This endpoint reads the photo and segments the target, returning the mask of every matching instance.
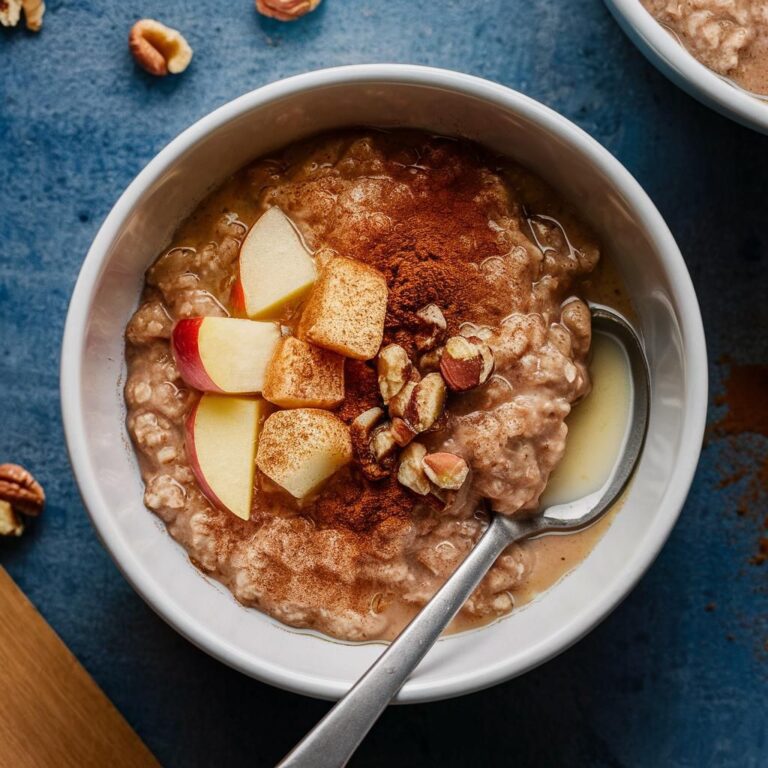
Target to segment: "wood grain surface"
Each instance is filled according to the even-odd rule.
[[[81,665],[12,580],[4,568],[0,567],[0,767],[5,768],[87,768],[107,766],[111,768],[158,768],[158,762]]]

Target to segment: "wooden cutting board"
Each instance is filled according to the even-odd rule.
[[[0,767],[6,768],[159,768],[159,764],[121,715],[13,581],[4,568],[0,567]]]

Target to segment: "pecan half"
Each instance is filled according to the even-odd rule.
[[[191,60],[193,53],[191,48],[181,33],[153,19],[143,19],[136,22],[129,33],[129,48],[137,64],[150,74],[161,77],[169,73],[176,74],[183,72],[188,66]]]
[[[45,3],[41,0],[0,0],[0,25],[7,27],[13,27],[17,25],[20,17],[20,12],[23,7],[25,16],[27,29],[37,32],[41,29],[43,16],[45,12]]]
[[[27,29],[33,31],[37,31],[41,30],[43,17],[46,9],[45,3],[41,0],[22,0],[22,4],[25,14],[25,21]]]
[[[45,494],[42,487],[35,479],[30,472],[18,465],[12,464],[1,464],[0,469],[0,501],[5,501],[14,509],[30,516],[38,516],[42,510],[45,502]]]
[[[262,15],[284,21],[292,21],[315,10],[322,0],[255,0],[256,9]]]

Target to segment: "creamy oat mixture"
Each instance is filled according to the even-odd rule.
[[[768,2],[764,0],[642,0],[644,5],[658,21],[668,28],[695,57],[715,72],[729,78],[743,88],[757,94],[768,95]]]
[[[473,145],[412,132],[387,133],[369,130],[321,136],[246,167],[203,203],[177,233],[170,248],[149,268],[140,305],[126,329],[128,427],[140,460],[147,506],[161,517],[196,566],[228,586],[241,603],[257,607],[289,625],[313,628],[348,641],[393,637],[439,587],[469,551],[487,525],[487,515],[477,511],[478,499],[510,515],[535,510],[550,474],[564,453],[570,407],[589,391],[590,314],[577,294],[616,301],[620,294],[600,257],[596,241],[544,184],[520,167],[487,155]],[[185,451],[184,420],[200,395],[182,382],[168,344],[173,324],[178,318],[229,315],[239,247],[249,228],[269,206],[279,206],[297,226],[318,264],[337,254],[368,263],[386,276],[390,294],[383,342],[412,347],[413,312],[433,301],[444,309],[449,332],[480,335],[495,352],[496,370],[489,383],[465,395],[452,395],[438,430],[424,436],[429,448],[451,451],[467,459],[472,479],[457,493],[419,497],[391,478],[368,481],[354,462],[340,471],[309,501],[302,505],[258,472],[250,521],[244,521],[210,504],[196,483]],[[566,538],[511,547],[497,562],[461,612],[454,629],[488,622],[545,588],[586,554],[603,528]],[[335,411],[347,424],[364,409],[380,404],[373,363],[346,360],[347,400]],[[296,328],[297,312],[279,318],[288,330]],[[447,264],[462,260],[460,277]]]

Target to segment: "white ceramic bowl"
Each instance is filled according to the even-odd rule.
[[[268,85],[227,104],[193,125],[157,155],[126,190],[103,224],[84,262],[70,305],[62,351],[62,406],[67,442],[80,490],[100,537],[129,582],[168,623],[205,651],[242,672],[280,687],[316,697],[335,698],[342,694],[381,651],[381,645],[347,645],[284,627],[260,612],[240,606],[225,588],[201,575],[142,502],[142,485],[124,423],[124,328],[137,303],[145,269],[165,246],[178,223],[208,191],[249,160],[313,132],[351,125],[408,126],[471,138],[526,164],[577,205],[619,266],[635,304],[653,371],[651,424],[647,445],[626,505],[602,541],[582,565],[543,596],[505,620],[475,632],[443,639],[435,646],[399,695],[399,702],[434,700],[477,690],[522,673],[567,648],[597,624],[624,598],[658,553],[680,512],[696,467],[704,428],[707,394],[706,352],[699,308],[683,259],[660,214],[628,172],[602,147],[570,122],[537,102],[497,84],[449,71],[401,65],[364,65],[313,72]]]
[[[705,105],[743,125],[763,133],[768,133],[768,102],[754,96],[715,73],[692,56],[643,6],[639,0],[605,0],[607,7],[627,35],[653,65],[674,83]]]

